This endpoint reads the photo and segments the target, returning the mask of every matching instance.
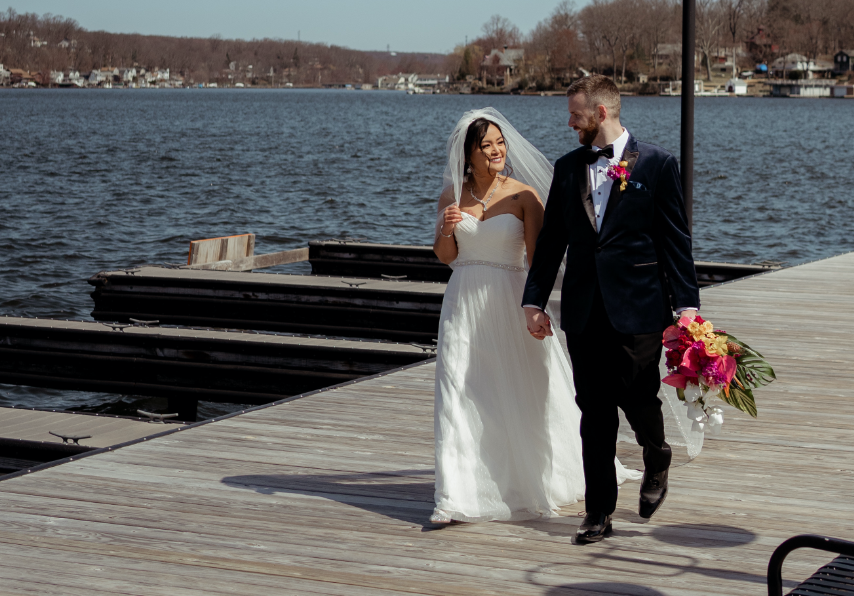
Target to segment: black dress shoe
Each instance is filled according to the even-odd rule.
[[[588,543],[599,542],[612,532],[612,521],[610,516],[602,513],[591,512],[587,512],[584,520],[577,530],[577,543]]]
[[[643,479],[640,491],[639,506],[639,516],[648,520],[660,507],[666,498],[668,491],[668,470],[663,471],[655,474],[644,473]]]

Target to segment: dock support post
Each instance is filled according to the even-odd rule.
[[[695,0],[683,0],[682,57],[681,127],[680,143],[681,147],[680,164],[682,188],[689,229],[693,234],[693,184],[694,162],[694,75],[695,71],[696,23],[696,7]]]
[[[196,422],[198,411],[198,400],[196,399],[183,397],[181,398],[169,397],[167,408],[169,413],[178,413],[177,420],[188,422]]]

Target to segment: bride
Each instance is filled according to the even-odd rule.
[[[526,277],[543,220],[543,197],[547,197],[553,169],[545,157],[520,135],[498,111],[488,108],[465,113],[448,140],[448,165],[445,172],[445,187],[439,202],[434,250],[440,260],[454,268],[444,298],[440,321],[435,388],[436,507],[430,521],[437,523],[527,519],[550,516],[560,507],[583,499],[585,486],[581,459],[580,412],[576,405],[571,367],[555,335],[539,341],[526,332],[526,318],[520,305]],[[641,478],[639,473],[617,465],[618,481]]]

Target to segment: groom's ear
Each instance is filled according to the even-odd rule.
[[[609,114],[608,108],[601,104],[597,106],[597,115],[600,122],[604,122],[607,118]]]

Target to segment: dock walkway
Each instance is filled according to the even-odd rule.
[[[854,352],[849,345],[854,334],[854,253],[703,290],[703,316],[749,342],[774,364],[779,381],[758,392],[759,420],[728,409],[722,437],[709,439],[695,462],[672,469],[672,491],[662,510],[647,524],[636,515],[637,483],[621,489],[613,538],[584,547],[571,544],[583,503],[564,508],[562,517],[545,521],[456,525],[436,530],[425,522],[433,506],[433,363],[427,363],[79,460],[0,483],[0,594],[158,594],[177,596],[222,594],[429,595],[512,595],[613,594],[688,596],[764,594],[767,563],[773,549],[786,538],[802,532],[854,539]],[[784,576],[792,587],[832,556],[799,551],[787,559]]]

